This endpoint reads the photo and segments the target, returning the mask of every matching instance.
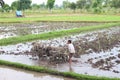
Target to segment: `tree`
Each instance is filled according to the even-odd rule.
[[[34,4],[33,3],[32,8],[33,10],[37,10],[40,9],[40,5]]]
[[[86,0],[78,0],[77,3],[77,8],[82,9],[84,9],[86,4]]]
[[[93,8],[98,7],[102,7],[103,5],[104,0],[94,0],[93,7]]]
[[[104,0],[103,3],[103,7],[110,7],[110,2],[112,1],[108,0]]]
[[[73,11],[74,9],[74,13],[76,9],[76,5],[73,1],[72,4],[71,2],[69,6]]]
[[[111,7],[118,8],[120,8],[120,0],[111,0]]]
[[[91,8],[93,3],[93,0],[86,0],[85,9],[87,9],[87,10]]]
[[[3,9],[2,7],[3,11],[4,12],[9,12],[11,8],[10,7],[8,4],[4,4]]]
[[[65,1],[63,1],[63,5],[62,5],[64,9],[68,8],[70,4],[71,3],[67,0]]]
[[[30,0],[19,0],[18,4],[19,3],[18,9],[23,10],[30,9],[31,7],[31,5],[32,1]]]
[[[93,0],[78,0],[77,3],[77,8],[82,9],[86,9],[87,10],[91,8],[93,3]]]
[[[46,7],[45,3],[43,2],[44,3],[40,4],[40,8],[43,9],[47,8]]]
[[[103,3],[105,3],[105,0],[94,0],[92,8],[93,6],[94,10],[94,13],[101,13],[102,11],[103,6],[104,7]]]
[[[48,0],[47,3],[47,7],[51,10],[54,6],[55,0]]]
[[[19,6],[20,2],[19,4],[19,1],[14,1],[13,3],[12,1],[11,8],[13,10],[17,10]]]

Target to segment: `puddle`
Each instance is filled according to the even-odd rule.
[[[73,79],[61,77],[59,77],[51,75],[40,73],[29,71],[27,71],[19,69],[7,67],[4,66],[0,66],[0,80],[75,80]]]

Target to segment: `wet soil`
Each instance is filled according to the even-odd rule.
[[[50,64],[46,61],[44,60],[42,61],[36,58],[32,58],[32,56],[28,55],[30,56],[24,55],[0,55],[0,59],[9,61],[14,62],[18,62],[24,64],[32,65],[41,66],[51,69],[60,71],[65,72],[74,72],[82,74],[92,75],[97,76],[114,77],[116,77],[120,78],[120,69],[119,71],[120,65],[119,61],[120,59],[119,57],[120,53],[120,45],[119,47],[115,47],[109,51],[97,53],[93,53],[81,55],[81,57],[79,58],[72,58],[73,60],[77,60],[77,62],[72,62],[71,66],[70,67],[69,63],[57,64]],[[97,65],[97,62],[101,60],[102,58],[106,63],[98,63]],[[109,64],[109,63],[113,64],[110,66],[112,67],[106,67],[110,65]],[[109,58],[112,60],[107,60],[105,59]],[[107,62],[108,64],[106,64]]]
[[[38,34],[46,32],[54,31],[61,30],[69,29],[82,27],[85,26],[90,26],[102,24],[104,23],[77,23],[63,22],[51,22],[53,23],[49,22],[42,22],[40,23],[29,23],[23,24],[25,23],[8,24],[9,25],[5,24],[1,24],[0,27],[0,39],[5,38],[18,36],[32,34]]]
[[[43,66],[48,68],[53,69],[60,71],[70,71],[82,74],[85,74],[99,76],[112,77],[116,77],[120,78],[120,69],[119,71],[120,65],[120,44],[116,43],[109,49],[105,50],[106,51],[102,50],[98,52],[93,51],[88,53],[86,54],[81,54],[80,58],[72,58],[74,59],[78,61],[79,62],[73,62],[71,66],[67,63],[61,64],[49,64],[48,61],[42,60],[44,61],[39,60],[38,57],[32,57],[31,52],[30,52],[32,47],[33,47],[32,43],[37,42],[39,42],[45,45],[50,45],[56,47],[60,47],[65,45],[67,40],[70,39],[74,42],[78,40],[82,40],[83,44],[86,40],[89,42],[96,40],[97,36],[100,34],[100,36],[104,36],[101,33],[106,34],[110,36],[115,33],[119,33],[117,34],[119,37],[120,29],[119,27],[115,27],[117,28],[112,28],[105,30],[100,30],[92,32],[82,34],[78,35],[74,35],[66,37],[54,39],[48,40],[37,41],[22,43],[14,45],[2,46],[0,46],[0,59],[4,60],[8,60],[9,61],[22,63],[30,65]],[[118,41],[120,40],[118,37]],[[117,39],[116,37],[115,39]],[[89,48],[88,50],[90,50]]]

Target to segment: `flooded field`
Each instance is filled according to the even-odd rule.
[[[39,73],[35,72],[27,71],[19,69],[13,68],[2,66],[0,66],[0,80],[73,80],[75,79],[71,79],[62,77],[58,77],[51,75]]]
[[[120,27],[117,27],[113,28],[102,30],[95,31],[82,34],[74,35],[66,37],[54,39],[49,40],[35,41],[23,43],[17,44],[16,45],[0,46],[0,59],[14,62],[17,62],[30,65],[43,66],[48,68],[53,69],[60,71],[70,71],[82,74],[92,75],[99,76],[112,77],[116,77],[120,78],[120,57],[120,35]],[[76,46],[79,41],[79,44],[82,49],[82,51],[80,51],[80,49],[81,48],[77,48],[79,51],[77,51],[79,54],[79,58],[72,58],[79,61],[77,62],[73,62],[71,66],[67,63],[57,64],[49,64],[47,60],[39,60],[37,55],[33,58],[31,51],[32,46],[33,48],[33,43],[36,42],[41,43],[47,46],[49,45],[55,47],[64,47],[66,44],[66,40],[70,39],[73,40],[73,41]],[[94,46],[89,45],[89,43],[95,44],[93,45]],[[96,43],[100,42],[97,45]],[[84,45],[88,45],[89,46],[84,46]],[[81,46],[80,44],[81,42]],[[114,36],[116,37],[113,37]],[[106,44],[107,43],[109,44]]]
[[[105,52],[98,53],[94,53],[81,55],[81,57],[79,58],[72,58],[79,61],[77,62],[73,62],[71,66],[67,63],[61,64],[50,64],[46,61],[42,61],[38,59],[32,59],[31,56],[19,55],[0,55],[0,59],[3,60],[11,61],[14,62],[18,62],[24,64],[32,65],[41,66],[55,70],[66,72],[67,71],[74,72],[82,74],[85,74],[99,76],[112,77],[116,77],[120,78],[120,68],[119,70],[120,66],[120,45],[118,49],[118,47],[114,47],[111,51],[108,51],[104,53]],[[101,60],[102,59],[108,63],[108,64],[112,64],[111,67],[107,66],[104,62],[104,65],[103,63],[101,68],[101,63],[100,65],[99,63],[100,66],[96,67],[92,66],[95,65],[92,63],[96,63],[96,62]],[[109,61],[106,61],[106,59],[110,58],[113,57],[115,58]],[[92,60],[91,62],[89,61]]]
[[[104,23],[76,23],[62,22],[57,23],[59,22],[52,22],[54,23],[48,22],[42,22],[40,23],[30,23],[26,24],[22,23],[17,24],[19,23],[10,24],[6,25],[8,24],[1,24],[0,27],[0,39],[5,38],[18,36],[32,34],[37,34],[47,32],[60,30],[64,30],[68,29],[81,27],[85,26],[89,26],[102,24]]]

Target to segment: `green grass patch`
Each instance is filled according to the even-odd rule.
[[[120,22],[120,16],[114,15],[104,15],[90,14],[35,14],[35,13],[28,15],[26,13],[26,17],[20,18],[18,18],[14,16],[12,17],[8,15],[11,15],[6,13],[6,15],[4,18],[3,15],[0,19],[0,23],[10,23],[25,22],[34,22],[49,21],[67,21],[82,22]],[[10,13],[12,14],[14,13]]]
[[[0,45],[2,46],[3,45],[14,44],[23,42],[27,42],[35,40],[42,40],[55,38],[69,35],[75,34],[79,34],[83,32],[91,31],[96,30],[107,28],[118,26],[120,26],[120,23],[108,23],[104,24],[96,26],[89,26],[77,28],[72,29],[68,30],[55,31],[46,33],[39,34],[35,35],[37,34],[33,34],[22,36],[8,38],[0,39]]]
[[[19,63],[12,62],[0,60],[0,65],[10,66],[13,67],[27,70],[32,71],[43,73],[48,73],[54,75],[66,77],[73,78],[79,80],[120,80],[119,78],[114,78],[100,77],[92,76],[88,75],[84,75],[71,72],[61,72],[49,69],[45,68],[46,67],[32,66],[28,65]]]

